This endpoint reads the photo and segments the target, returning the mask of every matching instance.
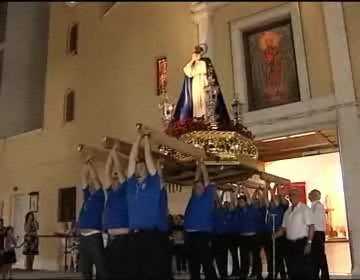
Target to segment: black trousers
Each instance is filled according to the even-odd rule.
[[[317,231],[315,231],[313,240],[312,244],[311,257],[312,264],[314,265],[313,279],[316,280],[323,279],[321,280],[326,280],[330,279],[328,267],[327,260],[325,252],[325,232]],[[319,277],[320,273],[321,271],[321,277]]]
[[[95,265],[96,271],[96,279],[100,280],[104,280],[108,279],[108,275],[107,271],[105,250],[103,242],[103,238],[101,233],[88,236],[81,236],[79,242],[79,265],[80,271],[84,279],[88,280],[93,279],[93,265]]]
[[[304,239],[299,239],[295,241],[286,240],[286,261],[288,272],[288,280],[300,280],[311,279],[312,269],[313,265],[311,265],[311,258],[310,254],[305,256],[304,251],[307,242],[307,238],[302,238]]]
[[[248,273],[249,275],[250,265],[250,257],[252,256],[253,261],[252,274],[256,275],[259,279],[261,276],[262,268],[261,264],[260,253],[260,248],[259,236],[255,235],[251,235],[253,236],[240,236],[240,261],[241,265],[240,272],[240,277],[243,279],[247,279]]]
[[[191,280],[201,280],[200,271],[202,265],[204,272],[206,280],[213,280],[217,279],[217,277],[213,262],[211,247],[211,234],[204,232],[185,232],[185,242],[187,253],[189,265],[190,277]]]
[[[286,279],[285,261],[284,248],[285,237],[280,237],[275,240],[275,280],[278,275],[280,272],[281,279]],[[273,244],[272,235],[271,233],[263,235],[263,238],[265,254],[266,254],[268,271],[269,275],[268,279],[272,279],[273,273]]]
[[[186,265],[187,261],[186,257],[185,246],[184,244],[174,244],[174,253],[176,264],[176,268],[178,272],[182,271],[186,271],[187,269]]]
[[[166,232],[162,232],[154,230],[135,232],[131,234],[130,248],[131,252],[130,262],[136,269],[132,271],[131,279],[146,280],[157,280],[161,279],[168,280],[172,279],[171,270],[171,247],[169,239]]]
[[[228,254],[228,242],[229,244],[228,235],[226,234],[223,234],[219,235],[214,235],[212,245],[213,252],[216,263],[217,268],[220,275],[220,278],[223,279],[227,278],[227,274]]]
[[[239,252],[240,240],[238,234],[232,233],[230,234],[229,235],[229,250],[231,255],[232,261],[232,271],[231,275],[239,277],[240,275],[240,269],[239,256]]]
[[[123,235],[109,236],[109,240],[108,245],[106,249],[107,260],[109,269],[109,279],[116,279],[131,280],[132,272],[135,268],[134,266],[134,262],[128,261],[131,257],[130,238],[130,234],[125,234]]]

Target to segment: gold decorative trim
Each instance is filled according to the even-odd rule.
[[[207,158],[222,161],[242,161],[245,159],[254,160],[258,160],[258,151],[254,143],[251,139],[247,138],[236,132],[230,131],[192,131],[194,132],[187,133],[180,136],[179,140],[198,148],[205,150]],[[170,156],[180,161],[190,161],[195,159],[190,156],[185,155],[161,145],[160,149],[160,153],[167,156]]]

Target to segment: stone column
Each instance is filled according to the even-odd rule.
[[[213,58],[214,42],[213,43],[214,38],[213,21],[213,16],[216,10],[222,6],[226,5],[229,2],[192,2],[191,6],[191,10],[194,23],[198,26],[198,44],[205,43],[208,45],[208,50],[206,56]]]
[[[354,106],[338,109],[338,138],[340,150],[340,159],[342,168],[343,184],[345,198],[345,202],[347,214],[347,220],[349,229],[350,246],[352,265],[351,271],[352,275],[360,276],[360,222],[359,218],[360,208],[359,204],[360,192],[359,184],[360,180],[360,174],[359,170],[360,162],[360,150],[359,146],[360,132],[360,127],[358,115],[358,109]]]
[[[331,62],[336,101],[339,106],[337,110],[337,125],[343,180],[343,184],[349,231],[351,256],[352,262],[352,275],[360,275],[360,222],[359,218],[360,206],[359,202],[360,196],[360,187],[359,189],[360,175],[359,169],[360,163],[360,151],[359,147],[360,129],[359,113],[356,104],[355,90],[352,76],[352,72],[344,19],[343,8],[341,2],[323,2],[323,8],[326,28]]]
[[[193,5],[191,10],[194,23],[197,25],[198,33],[198,44],[206,43],[208,47],[208,50],[206,56],[213,57],[213,39],[212,16],[212,10],[209,3],[198,3],[200,4],[195,4]]]

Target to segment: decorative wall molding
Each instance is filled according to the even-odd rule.
[[[347,108],[355,108],[359,109],[360,103],[355,101],[343,102],[337,100],[335,96],[331,95],[327,97],[313,99],[303,102],[293,104],[292,110],[284,111],[282,115],[277,114],[272,117],[267,115],[267,118],[255,121],[245,115],[244,118],[244,124],[249,127],[256,137],[256,139],[265,139],[265,138],[282,136],[289,133],[300,133],[312,130],[316,130],[322,128],[331,128],[336,127],[338,111]]]
[[[292,27],[294,38],[294,44],[299,84],[299,88],[302,102],[310,99],[310,93],[307,69],[305,50],[303,40],[301,21],[300,13],[298,3],[294,2],[281,5],[254,15],[231,22],[231,36],[233,56],[233,68],[235,88],[235,92],[241,103],[244,103],[244,112],[248,111],[247,83],[244,52],[243,33],[250,29],[269,24],[290,17],[292,22]],[[279,112],[281,116],[281,111],[285,108],[291,109],[293,104],[282,105],[280,111],[278,106],[255,111],[248,113],[248,118],[252,118],[257,120],[263,118],[267,118],[269,111],[271,114]]]
[[[120,2],[101,2],[100,7],[102,12],[101,16],[104,17],[105,17],[110,14],[110,13],[116,5],[116,4]]]
[[[193,14],[200,13],[214,13],[217,9],[229,4],[234,3],[232,2],[192,2],[190,8],[190,9]]]

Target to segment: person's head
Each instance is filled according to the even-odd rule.
[[[198,54],[202,54],[204,51],[203,47],[199,45],[197,45],[196,47],[195,45],[194,53]]]
[[[5,231],[5,235],[6,237],[10,237],[13,236],[14,232],[14,228],[10,226],[8,227],[7,227]]]
[[[237,199],[237,203],[239,208],[245,208],[247,205],[247,199],[245,195],[240,195]]]
[[[252,198],[252,205],[255,207],[259,207],[261,206],[261,202],[259,197],[260,196],[256,195]]]
[[[113,172],[111,176],[111,182],[112,186],[114,186],[118,185],[119,181],[119,177],[117,173],[118,172]]]
[[[321,199],[321,192],[319,190],[315,189],[314,189],[309,193],[308,197],[311,202],[317,201]]]
[[[183,224],[182,223],[182,219],[181,215],[176,215],[174,219],[174,223],[177,225]]]
[[[28,212],[25,217],[25,223],[32,222],[36,221],[35,220],[35,217],[33,212]]]
[[[289,197],[292,204],[295,205],[299,202],[300,198],[299,194],[299,190],[296,188],[291,188],[289,191]]]
[[[224,201],[223,203],[223,207],[226,209],[229,209],[231,205],[229,201]]]
[[[138,179],[143,179],[148,175],[148,171],[146,166],[145,159],[143,157],[139,157],[136,162],[135,173],[135,177]]]
[[[1,217],[0,219],[0,228],[3,228],[4,226],[4,221]]]

